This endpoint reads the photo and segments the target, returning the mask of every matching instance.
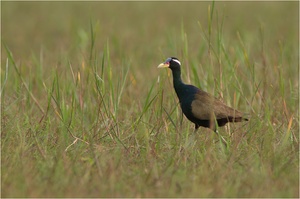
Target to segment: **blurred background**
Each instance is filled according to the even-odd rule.
[[[111,56],[115,59],[119,59],[124,56],[132,60],[134,64],[146,67],[155,66],[159,58],[175,55],[180,58],[180,51],[182,40],[182,30],[187,34],[190,57],[196,56],[204,42],[199,23],[206,31],[208,20],[208,7],[212,2],[80,2],[2,2],[2,41],[8,45],[17,60],[25,62],[29,56],[35,53],[39,54],[42,50],[45,54],[44,58],[55,64],[64,58],[76,61],[79,54],[89,48],[90,24],[94,24],[97,51],[101,52],[108,40],[111,44]],[[276,45],[278,41],[295,43],[298,39],[298,2],[216,2],[214,20],[218,20],[219,25],[223,20],[223,32],[226,43],[230,46],[238,40],[236,32],[240,32],[250,49],[256,46],[250,46],[253,40],[258,40],[253,35],[259,32],[260,27],[263,27],[266,43],[270,45]],[[157,59],[147,59],[152,57]]]

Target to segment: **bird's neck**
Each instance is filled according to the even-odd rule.
[[[173,80],[173,85],[177,95],[180,101],[181,96],[185,95],[184,94],[183,91],[184,93],[184,88],[185,84],[182,81],[181,77],[181,73],[180,69],[175,69],[177,70],[172,70]]]

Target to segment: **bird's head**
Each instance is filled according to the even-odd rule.
[[[179,60],[178,59],[174,57],[169,57],[171,58],[167,58],[166,61],[158,65],[158,68],[170,68],[172,70],[176,69],[180,69],[181,64]]]

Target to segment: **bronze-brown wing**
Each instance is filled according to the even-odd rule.
[[[216,117],[216,119],[235,118],[242,118],[243,114],[243,113],[240,112],[230,107],[229,107],[219,100],[207,93],[203,91],[199,90],[197,94],[196,93],[195,98],[191,105],[192,112],[194,116],[200,120],[210,120],[214,118],[212,117]]]
[[[214,97],[203,91],[199,91],[195,96],[195,97],[191,104],[191,109],[193,116],[200,120],[210,120],[213,114],[213,109]]]

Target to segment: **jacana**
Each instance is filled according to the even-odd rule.
[[[189,120],[195,124],[195,132],[200,126],[208,128],[216,132],[216,124],[220,127],[224,126],[227,122],[235,122],[248,121],[248,119],[244,117],[243,113],[226,105],[222,102],[213,96],[206,92],[192,85],[184,84],[181,78],[181,64],[179,60],[175,57],[171,57],[166,59],[164,63],[159,64],[158,68],[170,68],[172,71],[173,81],[173,85],[179,100],[182,111]]]

